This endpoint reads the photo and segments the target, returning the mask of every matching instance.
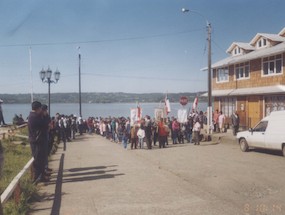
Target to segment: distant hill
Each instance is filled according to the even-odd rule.
[[[130,93],[116,92],[114,93],[81,93],[81,99],[82,103],[131,103],[135,102],[146,103],[156,103],[164,100],[166,94],[160,93],[144,93],[140,94],[134,93]],[[23,104],[30,103],[31,99],[30,94],[0,94],[0,98],[7,104]],[[78,103],[79,99],[79,93],[55,93],[51,95],[51,103]],[[198,94],[199,101],[207,101],[207,97],[201,97],[201,95],[206,92],[201,92],[193,93],[185,92],[183,93],[168,93],[167,95],[171,103],[172,102],[179,102],[180,97],[184,96],[188,97],[189,101],[193,101]],[[48,94],[34,94],[33,96],[34,100],[37,100],[43,103],[48,103]]]

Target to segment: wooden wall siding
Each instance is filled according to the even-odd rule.
[[[283,59],[283,74],[264,77],[262,77],[262,59],[256,59],[250,61],[250,78],[242,80],[235,80],[235,76],[234,65],[229,65],[229,81],[221,83],[216,83],[216,75],[217,77],[216,69],[213,70],[212,87],[213,90],[219,90],[234,89],[245,88],[258,87],[278,85],[285,85],[285,51],[282,55]],[[263,117],[264,110],[263,109],[263,95],[257,96],[249,95],[251,96],[237,96],[237,110],[240,117],[240,123],[241,129],[247,129],[256,125]],[[221,97],[214,97],[213,108],[213,112],[217,109],[220,110],[219,103]],[[241,108],[243,103],[243,111]],[[229,117],[226,121],[230,121]]]
[[[234,89],[243,88],[258,87],[276,85],[280,84],[284,85],[285,83],[285,54],[283,54],[283,74],[281,75],[276,75],[264,77],[262,77],[262,60],[258,59],[250,61],[250,77],[249,79],[239,80],[235,80],[234,67],[234,65],[230,65],[229,68],[229,81],[227,82],[220,83],[216,83],[216,78],[217,74],[215,68],[213,72],[212,85],[212,89],[215,90]]]

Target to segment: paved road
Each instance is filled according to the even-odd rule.
[[[124,150],[122,146],[111,142],[97,135],[85,135],[72,142],[67,144],[67,150],[59,149],[56,155],[52,157],[51,166],[55,171],[51,183],[40,187],[44,199],[40,202],[33,204],[33,214],[72,215],[85,215],[90,214],[109,215],[120,214],[124,215],[145,214],[157,214],[161,215],[174,214],[208,215],[263,214],[285,214],[285,173],[284,169],[285,159],[279,154],[274,154],[267,152],[254,151],[247,153],[242,153],[238,146],[229,139],[219,144],[212,144],[202,143],[201,147],[187,144],[175,146],[171,145],[165,149],[141,150]]]

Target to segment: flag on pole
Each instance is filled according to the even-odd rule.
[[[169,100],[167,96],[167,95],[166,93],[165,102],[165,111],[167,116],[171,111],[171,109]]]
[[[142,110],[139,103],[137,105],[137,121],[140,121],[142,116]]]
[[[193,103],[192,108],[193,112],[194,111],[197,109],[198,103],[198,97],[196,96]]]

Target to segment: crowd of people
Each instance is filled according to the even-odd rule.
[[[74,115],[62,115],[58,113],[53,117],[48,115],[47,105],[42,105],[39,101],[32,102],[32,110],[29,115],[28,119],[29,139],[34,160],[33,164],[35,171],[34,182],[43,181],[48,181],[52,170],[48,166],[48,155],[52,152],[53,145],[58,144],[62,141],[64,145],[64,149],[66,149],[66,142],[74,140],[77,132],[81,136],[83,133],[100,135],[112,142],[120,144],[126,149],[152,149],[152,147],[157,145],[160,148],[164,148],[171,144],[177,144],[192,143],[199,146],[202,136],[201,131],[207,123],[207,119],[205,115],[202,111],[198,112],[193,112],[188,116],[187,121],[183,123],[179,122],[177,118],[171,117],[156,119],[147,116],[134,123],[130,121],[130,118],[120,117],[117,118],[113,117],[101,118],[103,117],[90,117],[85,120]],[[225,123],[225,115],[217,110],[213,114],[213,127],[215,132],[223,132]],[[234,113],[232,118],[234,136],[238,130],[239,120],[237,113]]]
[[[78,132],[82,135],[84,128],[83,120],[72,115],[68,116],[57,113],[54,117],[50,117],[47,106],[35,100],[32,104],[32,109],[28,117],[28,122],[29,140],[34,161],[33,163],[34,173],[33,182],[36,183],[41,182],[45,182],[49,181],[49,177],[51,173],[52,169],[48,168],[48,157],[51,153],[56,142],[58,144],[62,141],[64,145],[64,150],[66,147],[66,142],[70,141],[75,138],[75,133]]]
[[[193,143],[196,145],[200,145],[200,132],[205,122],[205,117],[202,111],[199,114],[194,112],[188,117],[186,122],[182,123],[178,122],[177,118],[173,117],[169,118],[153,119],[149,116],[146,116],[136,123],[131,124],[130,119],[122,117],[120,118],[111,117],[107,118],[94,118],[90,117],[87,121],[88,133],[96,133],[115,143],[121,143],[126,150],[129,142],[129,149],[141,149],[145,148],[149,149],[158,144],[158,148],[165,148],[171,140],[173,144]],[[168,137],[172,137],[170,141]]]
[[[216,109],[216,110],[213,114],[213,128],[214,132],[226,132],[228,127],[226,123],[226,117],[223,112]],[[234,111],[230,118],[233,132],[233,134],[235,137],[239,129],[240,119],[237,111]]]

